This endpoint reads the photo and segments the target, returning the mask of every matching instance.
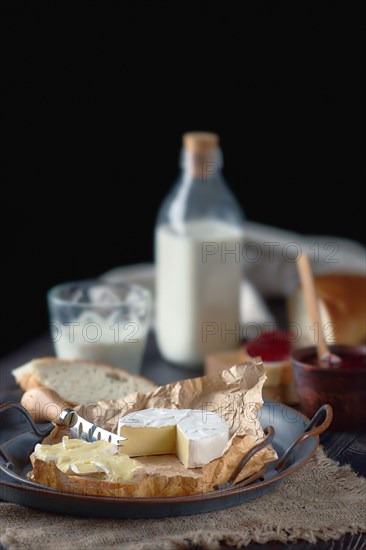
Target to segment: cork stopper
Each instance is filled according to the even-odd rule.
[[[185,150],[191,151],[195,153],[204,153],[216,149],[219,145],[219,137],[217,134],[209,132],[200,132],[197,131],[193,132],[188,132],[183,135],[183,145]]]

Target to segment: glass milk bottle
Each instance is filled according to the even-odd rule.
[[[186,368],[194,368],[202,364],[206,354],[238,346],[240,337],[239,298],[243,256],[243,213],[238,203],[229,189],[221,172],[223,161],[218,137],[215,133],[191,132],[183,135],[183,148],[181,154],[181,174],[176,184],[161,206],[156,223],[155,240],[156,284],[156,332],[159,349],[165,359]]]

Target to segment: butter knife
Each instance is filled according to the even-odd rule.
[[[127,438],[108,431],[90,422],[78,415],[76,411],[54,391],[45,387],[36,387],[25,392],[21,399],[21,404],[27,411],[35,422],[49,422],[69,428],[76,437],[90,442],[102,440],[112,443],[118,446],[122,446],[123,442]]]

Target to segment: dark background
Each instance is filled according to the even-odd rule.
[[[47,323],[45,292],[54,284],[68,280],[92,277],[117,266],[153,260],[152,234],[158,208],[176,177],[182,133],[189,130],[211,130],[219,133],[224,154],[226,178],[242,205],[248,219],[304,233],[319,233],[348,237],[364,243],[364,205],[359,194],[362,182],[361,159],[365,144],[363,132],[363,58],[361,2],[220,2],[158,2],[82,3],[65,8],[44,5],[15,7],[10,3],[1,3],[1,107],[4,156],[1,165],[1,320],[3,324],[0,353],[6,353],[45,330]]]

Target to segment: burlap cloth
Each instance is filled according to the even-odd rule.
[[[90,548],[137,550],[142,549],[175,549],[188,548],[196,545],[211,549],[218,548],[222,545],[245,546],[252,541],[263,543],[274,541],[289,543],[298,539],[314,543],[316,539],[327,540],[336,539],[348,532],[353,534],[366,531],[366,479],[358,476],[347,466],[341,466],[326,457],[321,448],[309,463],[268,494],[251,502],[216,512],[187,516],[148,520],[128,520],[88,519],[44,513],[9,503],[0,503],[1,525],[1,542],[6,549],[29,549],[74,550]]]

